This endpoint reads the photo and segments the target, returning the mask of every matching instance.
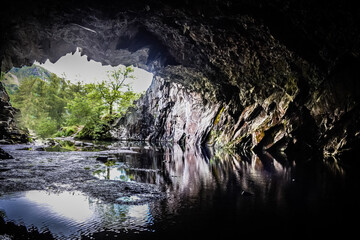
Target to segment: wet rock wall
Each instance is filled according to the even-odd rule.
[[[10,103],[10,99],[2,83],[0,81],[0,143],[3,144],[9,144],[14,143],[27,142],[28,140],[26,133],[18,128],[15,121],[15,115],[19,113],[19,110],[15,109]]]

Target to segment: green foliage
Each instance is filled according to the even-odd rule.
[[[74,135],[78,130],[78,126],[69,126],[67,127],[62,127],[59,131],[55,133],[54,137],[66,137]]]
[[[71,101],[68,102],[66,107],[68,111],[67,117],[66,120],[66,125],[84,125],[90,121],[94,118],[99,118],[101,113],[102,112],[104,108],[101,103],[102,102],[97,101],[86,93],[76,93]]]
[[[85,89],[86,95],[79,96],[75,97],[74,101],[68,105],[69,112],[74,116],[74,120],[70,118],[71,124],[78,120],[77,124],[84,124],[84,127],[77,136],[79,138],[102,140],[112,138],[109,132],[111,123],[117,118],[126,113],[127,109],[133,105],[134,101],[138,99],[140,95],[133,92],[128,84],[124,84],[126,79],[133,78],[132,73],[134,71],[132,65],[123,69],[122,68],[109,72],[108,79],[96,84],[86,84]],[[80,108],[84,109],[79,113],[75,110]],[[114,113],[114,108],[117,108],[117,113]],[[86,106],[92,106],[88,109]]]
[[[109,167],[117,165],[116,164],[116,162],[112,160],[109,160],[103,164],[105,164],[105,166]]]
[[[22,80],[20,87],[10,95],[13,106],[21,110],[20,124],[24,127],[32,130],[39,136],[44,138],[51,136],[70,136],[77,132],[78,126],[83,125],[82,130],[78,133],[77,137],[91,139],[106,139],[110,138],[109,132],[111,123],[117,118],[126,113],[127,109],[133,105],[134,100],[138,99],[140,95],[133,92],[128,84],[125,84],[125,80],[134,77],[130,74],[134,71],[132,66],[110,72],[108,80],[100,83],[85,84],[81,83],[73,84],[66,80],[58,77],[52,73],[47,80],[43,80],[38,77],[31,76]]]
[[[73,142],[69,141],[61,141],[60,144],[61,147],[66,150],[71,151],[75,151],[76,149],[76,148]]]
[[[82,139],[89,139],[102,140],[106,140],[111,138],[111,136],[109,132],[110,128],[110,124],[107,122],[100,119],[97,119],[93,118],[92,120],[88,121],[86,125],[83,128],[77,135],[76,137]]]
[[[120,100],[125,102],[122,104],[128,104],[127,99],[132,99],[134,93],[131,90],[130,86],[127,84],[125,84],[125,80],[130,79],[135,77],[131,74],[135,71],[132,66],[130,66],[123,69],[121,68],[108,72],[108,79],[101,82],[101,83],[93,85],[94,89],[98,96],[104,103],[109,109],[109,113],[111,116],[113,112],[114,104],[118,104]],[[128,91],[123,91],[124,86]]]
[[[39,136],[43,138],[44,138],[53,134],[57,131],[58,128],[55,120],[54,122],[51,117],[40,117],[35,126],[34,129]]]
[[[46,137],[55,133],[60,127],[64,119],[63,115],[65,112],[66,100],[67,100],[65,91],[66,91],[67,84],[63,79],[59,78],[53,73],[47,83],[39,78],[31,77],[24,79],[17,92],[10,95],[12,103],[15,107],[21,109],[21,115],[20,122],[21,126],[33,130],[41,137]]]
[[[5,73],[1,71],[0,76],[0,81],[3,81],[5,78]]]

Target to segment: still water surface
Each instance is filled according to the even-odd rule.
[[[105,229],[111,229],[114,233],[119,233],[121,229],[129,228],[140,231],[147,230],[147,226],[151,226],[153,219],[149,211],[149,207],[147,204],[139,205],[127,205],[103,203],[100,201],[89,197],[79,192],[73,192],[51,193],[44,191],[34,191],[15,193],[7,196],[0,199],[0,205],[5,211],[5,218],[19,225],[36,228],[41,232],[48,231],[57,239],[78,239],[83,235],[87,236],[97,231],[105,231]]]
[[[143,238],[164,239],[178,237],[193,239],[197,235],[208,239],[223,238],[227,236],[254,237],[264,236],[282,238],[304,237],[311,238],[319,234],[323,236],[343,236],[351,234],[355,231],[353,217],[358,217],[358,203],[354,193],[359,189],[358,178],[352,169],[341,169],[322,160],[298,163],[276,159],[267,154],[263,154],[259,157],[253,154],[247,159],[234,155],[197,148],[182,150],[178,145],[170,148],[137,146],[126,153],[98,152],[109,159],[104,163],[100,162],[95,170],[89,173],[96,179],[103,181],[122,181],[154,184],[161,187],[166,196],[155,201],[143,202],[139,193],[119,199],[119,203],[107,203],[78,191],[53,192],[44,190],[36,190],[0,195],[0,212],[5,222],[9,222],[42,232],[50,233],[55,239],[126,239]]]

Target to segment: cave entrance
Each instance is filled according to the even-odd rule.
[[[81,82],[88,83],[96,83],[101,81],[107,78],[108,72],[121,68],[125,66],[121,64],[116,66],[102,65],[102,63],[92,60],[88,60],[88,56],[81,53],[81,48],[77,48],[75,52],[66,54],[53,64],[48,60],[41,64],[35,60],[34,65],[40,66],[51,72],[56,74],[57,76],[61,76],[67,80],[71,81],[73,83]],[[134,79],[128,78],[125,83],[131,84],[133,91],[137,93],[142,93],[146,91],[150,85],[153,77],[153,74],[143,69],[134,66],[134,71],[133,73]]]
[[[153,74],[137,67],[120,65],[116,66],[104,65],[93,60],[88,60],[87,56],[81,53],[81,48],[77,48],[75,52],[66,54],[54,63],[47,59],[43,64],[35,61],[33,65],[20,68],[13,68],[7,73],[2,76],[2,80],[9,94],[13,106],[19,109],[21,113],[17,117],[19,125],[24,129],[28,129],[31,135],[42,138],[74,136],[85,139],[104,140],[111,138],[109,131],[111,124],[118,118],[124,115],[146,91],[152,82]]]

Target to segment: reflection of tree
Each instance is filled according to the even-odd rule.
[[[89,203],[90,207],[94,210],[96,218],[98,218],[96,220],[104,226],[101,227],[106,227],[114,223],[118,223],[117,224],[125,222],[127,217],[128,211],[128,207],[130,207],[126,205],[114,204],[105,204],[101,202],[98,201],[100,200],[93,200],[89,199]]]
[[[105,229],[119,230],[124,228],[128,229],[136,229],[140,230],[147,227],[148,224],[151,224],[151,216],[148,205],[138,205],[116,204],[106,204],[99,202],[88,201],[94,211],[97,221],[101,224],[100,228]]]
[[[101,180],[103,178],[105,173],[107,169],[98,169],[94,171],[93,170],[93,175],[99,177]]]
[[[282,160],[278,161],[270,155],[265,153],[258,156],[253,153],[247,153],[245,158],[239,155],[230,152],[198,147],[194,147],[186,146],[184,151],[177,144],[171,147],[155,145],[144,148],[140,146],[135,146],[134,149],[139,154],[118,154],[114,156],[117,162],[127,166],[122,168],[117,167],[107,168],[104,177],[114,180],[116,175],[119,180],[126,181],[131,180],[137,182],[156,184],[161,187],[169,193],[176,197],[167,203],[171,209],[176,209],[177,199],[211,199],[216,193],[232,194],[241,196],[244,191],[255,194],[265,201],[271,191],[272,197],[281,198],[284,193],[285,186],[291,182],[291,176],[292,168]]]
[[[115,165],[116,166],[107,166],[104,168],[98,169],[93,172],[93,175],[103,180],[118,180],[126,182],[132,181],[136,180],[136,178],[130,169],[127,169],[123,167],[119,167]]]

